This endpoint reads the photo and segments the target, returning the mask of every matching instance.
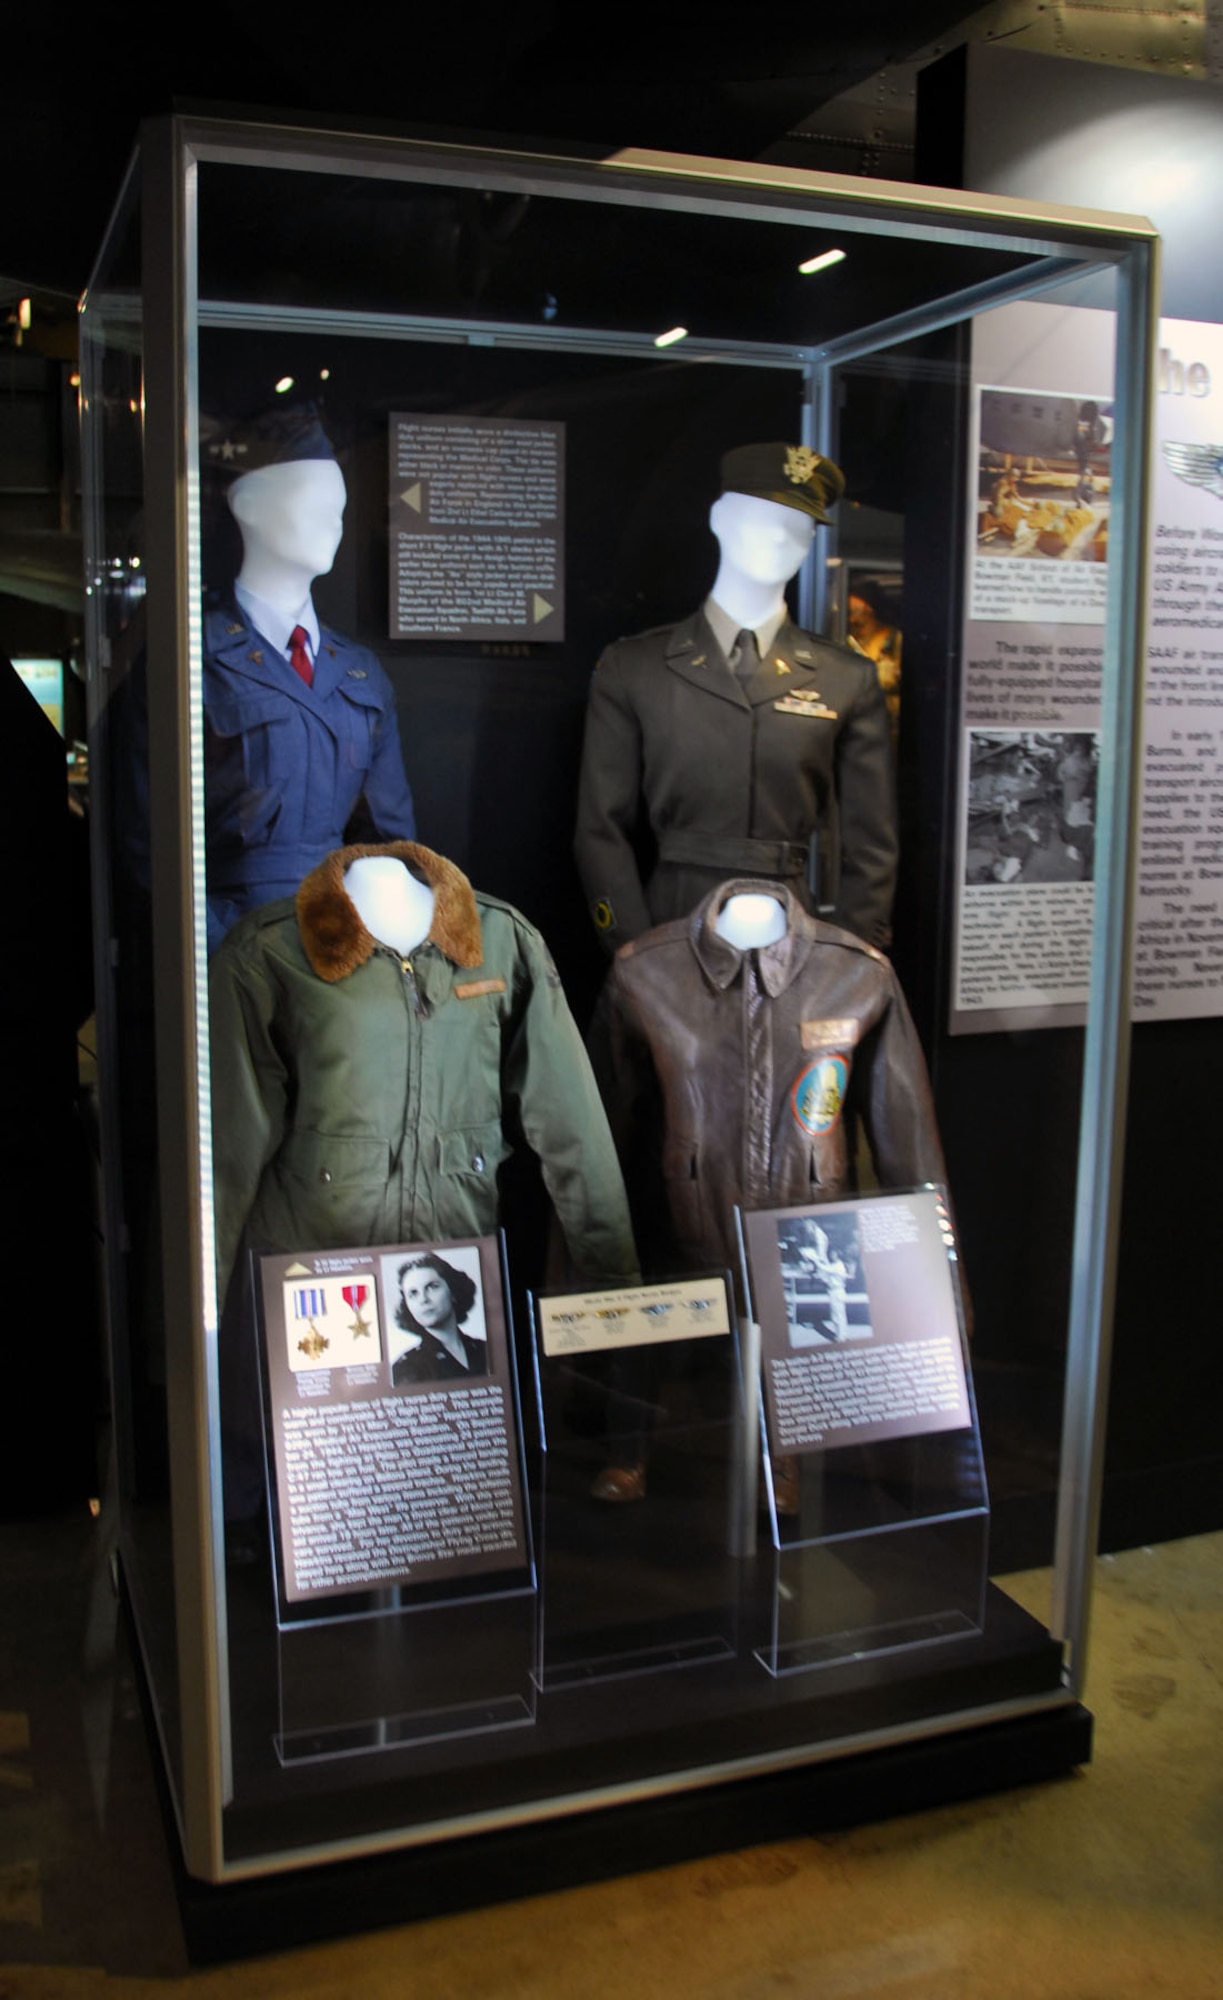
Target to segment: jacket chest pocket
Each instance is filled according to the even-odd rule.
[[[851,1184],[849,1157],[842,1128],[827,1139],[812,1141],[808,1161],[808,1181],[811,1200],[831,1199],[845,1192]]]
[[[702,1190],[700,1149],[694,1144],[671,1143],[664,1148],[661,1161],[661,1172],[672,1222],[677,1238],[684,1244],[699,1244],[704,1238],[707,1202]]]
[[[206,784],[210,816],[222,815],[236,824],[247,845],[255,845],[270,835],[300,759],[294,755],[294,724],[289,701],[269,691],[210,702],[206,709],[205,752]]]
[[[315,1130],[301,1130],[288,1136],[270,1170],[285,1214],[277,1218],[279,1240],[290,1245],[304,1246],[376,1241],[380,1236],[391,1164],[388,1141],[373,1136],[332,1134]]]
[[[435,1207],[438,1229],[445,1234],[484,1234],[496,1225],[498,1200],[497,1173],[509,1150],[499,1118],[452,1129],[438,1134],[437,1147],[438,1170]]]
[[[440,1133],[438,1139],[438,1156],[439,1170],[442,1175],[462,1181],[488,1181],[495,1185],[497,1171],[509,1152],[499,1118]]]
[[[489,1118],[480,1124],[473,1124],[438,1133],[438,1225],[454,1232],[491,1230],[498,1215],[498,1168],[510,1153],[500,1118]]]
[[[377,735],[382,715],[382,701],[377,691],[368,679],[345,678],[340,684],[335,704],[341,721],[341,757],[347,769],[363,778],[372,766]]]

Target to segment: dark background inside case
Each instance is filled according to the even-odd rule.
[[[278,377],[293,375],[296,395],[317,394],[349,487],[345,531],[333,572],[315,586],[320,617],[375,650],[397,690],[401,739],[422,841],[457,862],[478,888],[516,905],[545,933],[580,1025],[589,1021],[606,965],[570,855],[586,694],[595,660],[613,638],[687,615],[712,585],[718,549],[707,523],[722,453],[737,442],[797,436],[802,416],[800,371],[770,367],[339,334],[203,329],[200,341],[201,408],[210,418],[243,415],[267,406]],[[1081,1030],[950,1038],[946,1033],[957,700],[963,386],[960,335],[952,330],[846,372],[840,384],[838,448],[850,481],[839,524],[842,554],[890,532],[905,558],[905,662],[899,759],[902,855],[895,958],[930,1060],[977,1324],[973,1355],[995,1513],[994,1568],[1047,1561],[1051,1547],[1069,1285]],[[388,436],[391,411],[543,418],[565,423],[567,638],[558,644],[388,640]],[[543,1273],[548,1213],[533,1163],[516,1158],[502,1176],[516,1313]],[[204,482],[203,550],[205,586],[225,589],[241,557],[222,491]]]
[[[272,401],[271,384],[284,373],[317,390],[349,490],[344,537],[333,572],[315,586],[320,617],[376,650],[397,691],[401,740],[422,842],[458,863],[478,889],[508,900],[544,930],[580,1019],[591,1005],[605,965],[570,857],[587,686],[600,651],[611,639],[686,615],[699,606],[714,577],[718,549],[707,523],[721,455],[732,443],[797,434],[801,413],[798,371],[423,342],[206,331],[201,335],[201,404],[209,415],[245,414]],[[544,418],[565,423],[567,636],[561,643],[391,641],[388,637],[388,434],[392,411]],[[205,584],[223,589],[231,582],[242,552],[222,494],[205,489]]]

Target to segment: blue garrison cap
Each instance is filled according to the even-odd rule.
[[[201,416],[201,465],[231,479],[267,466],[306,460],[335,461],[335,453],[323,428],[317,404],[313,402],[276,406],[251,418],[230,420]]]

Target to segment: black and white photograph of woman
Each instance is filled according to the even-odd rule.
[[[779,1221],[777,1229],[790,1349],[816,1348],[822,1343],[871,1338],[870,1306],[865,1284],[857,1222],[852,1211]]]
[[[395,1387],[472,1378],[488,1374],[488,1350],[479,1280],[478,1252],[470,1248],[456,1248],[448,1258],[434,1249],[413,1254],[394,1267],[394,1283],[385,1275],[387,1298],[395,1326],[400,1330],[401,1348],[393,1363],[392,1380]]]

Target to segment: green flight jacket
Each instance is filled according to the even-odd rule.
[[[304,1251],[360,1244],[437,1241],[489,1234],[498,1222],[497,1170],[519,1140],[537,1154],[578,1277],[591,1286],[636,1278],[637,1260],[620,1169],[590,1066],[544,940],[516,910],[475,893],[457,867],[413,842],[337,850],[306,878],[297,894],[246,915],[230,932],[211,967],[212,1119],[218,1289],[223,1298],[244,1226],[256,1248]],[[346,865],[367,854],[390,855],[407,863],[435,892],[430,936],[406,960],[370,936],[342,884]]]

